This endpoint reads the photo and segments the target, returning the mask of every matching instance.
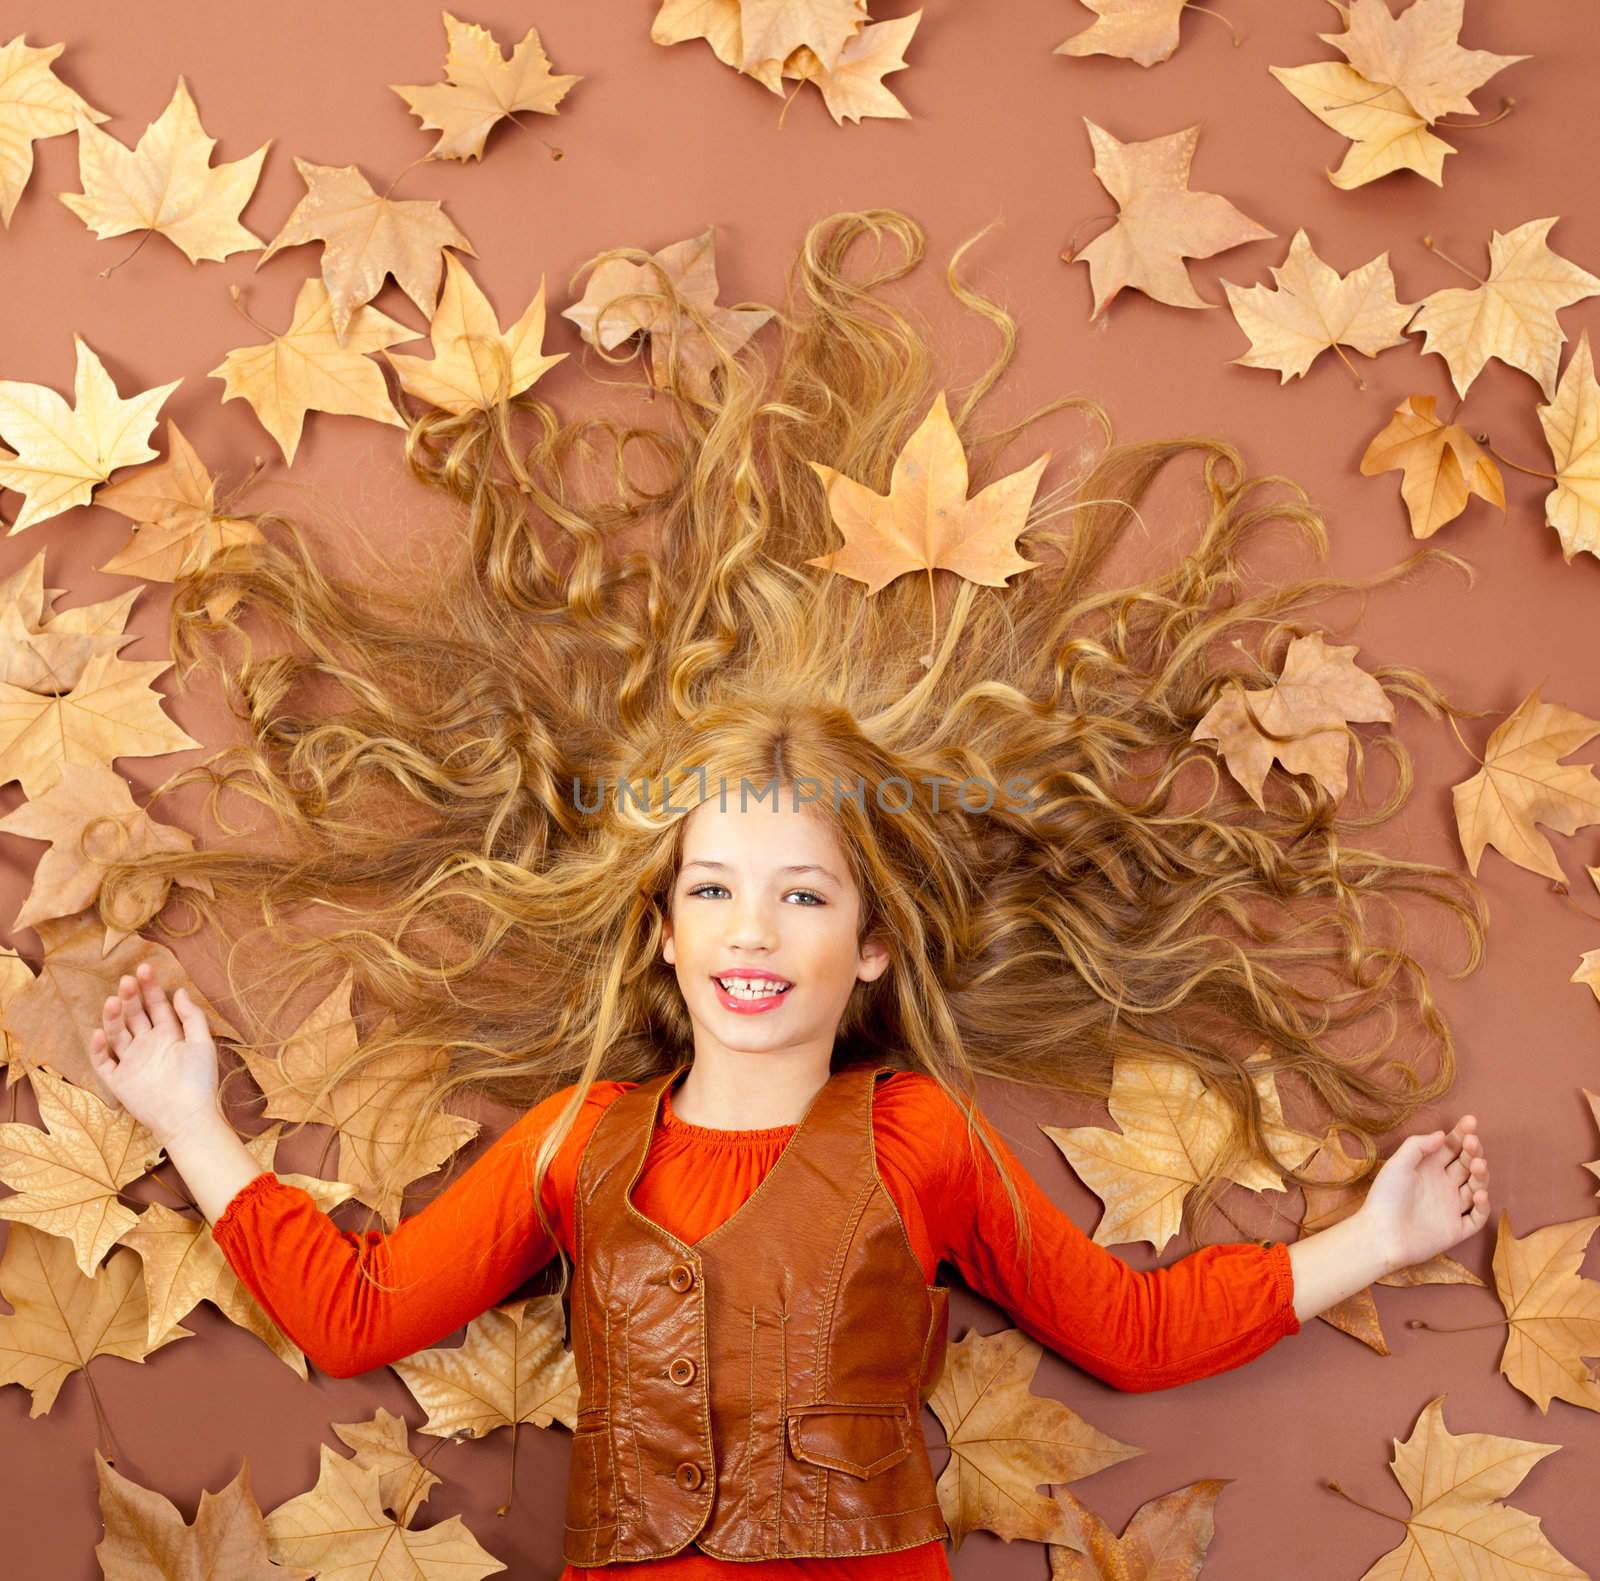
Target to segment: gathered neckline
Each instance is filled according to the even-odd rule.
[[[771,1141],[789,1137],[798,1127],[798,1122],[767,1128],[745,1129],[707,1127],[683,1120],[673,1110],[670,1084],[664,1091],[660,1119],[662,1127],[687,1139],[721,1145],[738,1145]]]

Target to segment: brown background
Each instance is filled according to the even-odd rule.
[[[470,267],[508,325],[546,278],[549,350],[573,353],[540,387],[565,412],[637,409],[638,395],[597,389],[586,372],[613,379],[560,314],[573,270],[607,245],[662,246],[716,225],[722,300],[782,303],[784,271],[810,223],[842,207],[900,206],[927,226],[930,256],[904,293],[938,325],[951,385],[972,380],[994,354],[991,328],[951,305],[941,283],[949,251],[992,219],[1002,222],[963,262],[963,274],[1020,317],[1023,344],[986,426],[1071,390],[1099,396],[1124,438],[1219,430],[1240,444],[1251,467],[1304,483],[1330,523],[1331,561],[1254,550],[1252,568],[1366,574],[1413,549],[1394,474],[1363,480],[1356,466],[1368,439],[1409,392],[1455,402],[1445,366],[1414,337],[1364,367],[1364,393],[1331,352],[1301,381],[1229,365],[1246,343],[1228,311],[1184,312],[1127,292],[1093,325],[1087,268],[1057,257],[1076,226],[1111,207],[1093,175],[1084,115],[1128,141],[1201,125],[1192,187],[1226,194],[1277,236],[1189,266],[1201,295],[1223,304],[1220,280],[1266,281],[1298,225],[1341,272],[1389,250],[1403,301],[1465,280],[1421,245],[1423,234],[1482,274],[1491,230],[1557,214],[1556,251],[1600,273],[1592,102],[1598,43],[1592,7],[1473,2],[1463,34],[1468,46],[1531,55],[1475,94],[1485,118],[1513,93],[1517,109],[1499,126],[1454,134],[1441,189],[1408,172],[1344,193],[1325,179],[1349,145],[1292,99],[1266,69],[1336,57],[1315,35],[1339,26],[1334,8],[1307,0],[1219,0],[1242,45],[1212,15],[1188,14],[1177,56],[1155,68],[1051,53],[1090,13],[1064,0],[929,4],[892,88],[912,118],[835,127],[809,87],[777,128],[780,100],[716,61],[706,44],[652,45],[649,2],[530,7],[490,0],[459,13],[510,46],[535,24],[557,71],[582,75],[556,115],[494,130],[483,163],[421,165],[395,195],[439,198],[479,251]],[[1404,1528],[1325,1489],[1327,1477],[1393,1518],[1408,1506],[1386,1463],[1428,1399],[1443,1392],[1447,1426],[1561,1444],[1512,1495],[1571,1561],[1600,1570],[1593,1492],[1600,1420],[1560,1401],[1545,1416],[1499,1375],[1500,1309],[1489,1288],[1379,1289],[1388,1358],[1316,1320],[1251,1366],[1171,1392],[1123,1395],[1047,1352],[1034,1385],[1146,1454],[1072,1486],[1118,1532],[1143,1502],[1200,1477],[1226,1478],[1206,1573],[1241,1581],[1353,1579],[1402,1537]],[[292,474],[248,408],[205,375],[232,348],[262,338],[230,305],[230,282],[260,322],[281,329],[316,248],[193,265],[163,237],[97,240],[55,195],[79,189],[74,137],[37,144],[37,168],[0,247],[0,376],[72,391],[74,330],[99,353],[123,395],[183,376],[166,408],[229,488],[259,454],[270,463],[248,504],[296,510],[337,556],[342,519],[394,540],[459,531],[459,521],[404,474],[400,429],[313,413]],[[268,241],[303,193],[292,158],[359,166],[379,190],[433,142],[386,84],[439,80],[446,43],[438,6],[418,0],[139,7],[57,0],[10,11],[0,37],[68,45],[55,70],[111,118],[104,129],[131,146],[185,75],[221,162],[275,140],[243,222]],[[1462,1042],[1459,1089],[1427,1124],[1476,1113],[1493,1167],[1493,1206],[1517,1233],[1594,1213],[1599,1144],[1581,1089],[1600,1089],[1594,996],[1568,980],[1582,951],[1600,947],[1600,906],[1582,869],[1600,860],[1600,830],[1555,839],[1575,900],[1490,851],[1480,869],[1493,910],[1489,962],[1469,981],[1449,983],[1460,936],[1432,918],[1421,948]],[[1329,630],[1361,645],[1360,662],[1419,664],[1465,706],[1498,711],[1470,729],[1473,747],[1531,690],[1593,716],[1600,567],[1589,554],[1567,566],[1542,514],[1543,481],[1508,469],[1505,517],[1478,501],[1434,540],[1474,562],[1477,585],[1446,569],[1371,600],[1324,606]],[[395,1373],[300,1384],[258,1343],[203,1305],[186,1320],[198,1333],[137,1367],[103,1359],[92,1367],[128,1475],[193,1510],[247,1459],[263,1510],[310,1487],[330,1421],[367,1418],[378,1404],[422,1420]],[[24,1389],[0,1389],[0,1568],[28,1581],[96,1576],[95,1419],[83,1377],[72,1376],[50,1415],[29,1421]],[[458,1512],[517,1578],[556,1576],[568,1435],[522,1431],[516,1511],[500,1520],[510,1434],[442,1450],[422,1525]],[[60,609],[121,593],[128,579],[95,570],[126,540],[125,518],[91,505],[0,541],[0,575],[44,549]],[[1390,849],[1461,866],[1448,788],[1476,770],[1448,728],[1402,702],[1398,726],[1419,765],[1412,808],[1382,836]],[[1089,1230],[1101,1211],[1036,1123],[1107,1123],[1102,1112],[1021,1101],[990,1085],[987,1108],[1047,1190]],[[1524,465],[1547,468],[1533,379],[1496,361],[1470,392],[1467,422]],[[1047,1575],[1045,1549],[976,1534],[953,1559],[957,1577]],[[1197,486],[1192,468],[1160,493],[1150,523],[1161,560],[1188,545]],[[164,658],[168,588],[151,583],[133,611],[127,659]],[[0,919],[16,915],[43,846],[0,837]],[[210,746],[231,733],[219,699],[199,692],[172,698],[168,712]],[[1016,468],[1047,447],[1068,457],[1087,432],[1067,413],[1035,427],[1006,458]],[[1231,1202],[1254,1234],[1281,1233],[1300,1196]],[[140,799],[194,755],[117,762]],[[950,1333],[1005,1327],[1005,1313],[958,1292]],[[1488,1282],[1495,1224],[1457,1253]],[[1562,313],[1568,337],[1600,328],[1599,297]],[[208,993],[221,987],[214,962],[191,945],[179,952]],[[283,1169],[311,1168],[321,1136],[311,1131],[279,1158]],[[419,313],[390,282],[375,305],[422,329]],[[1116,1249],[1139,1268],[1173,1259],[1141,1243]],[[1406,1328],[1411,1317],[1470,1330],[1445,1336]],[[6,939],[36,964],[35,934]],[[0,812],[21,802],[16,783],[0,789]],[[1388,782],[1373,752],[1374,796]]]

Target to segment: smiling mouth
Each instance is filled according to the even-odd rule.
[[[744,994],[729,986],[728,980],[713,976],[712,980],[726,993],[733,997],[755,998],[774,997],[786,993],[792,988],[793,984],[779,985],[775,983],[768,983],[762,986],[764,990],[753,994]]]

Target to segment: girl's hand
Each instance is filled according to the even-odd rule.
[[[1385,1248],[1391,1271],[1412,1267],[1454,1246],[1479,1231],[1489,1219],[1488,1167],[1474,1117],[1466,1114],[1451,1131],[1411,1134],[1378,1170],[1360,1212],[1377,1244]]]
[[[91,1035],[90,1060],[93,1071],[128,1112],[149,1129],[162,1144],[219,1115],[217,1054],[206,1016],[183,986],[176,990],[175,1003],[169,1002],[148,961],[137,966],[137,976],[122,975],[118,993],[103,1004],[102,1023]]]

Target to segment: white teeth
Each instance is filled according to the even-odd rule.
[[[754,984],[735,979],[718,979],[720,985],[732,996],[745,999],[755,999],[769,997],[775,993],[786,992],[787,988],[780,989],[770,983]]]

